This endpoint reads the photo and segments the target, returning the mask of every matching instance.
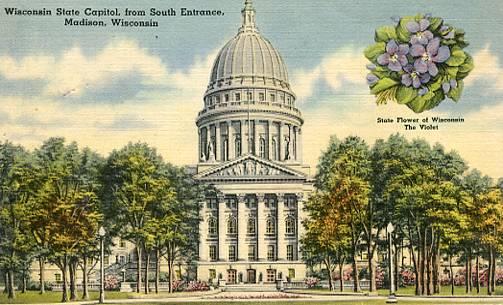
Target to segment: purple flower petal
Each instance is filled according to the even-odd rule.
[[[420,26],[417,22],[413,21],[411,21],[406,24],[406,26],[407,30],[412,33],[415,33],[419,31],[420,30]]]
[[[444,25],[440,28],[441,33],[442,32],[444,32],[448,30],[450,28],[448,26]]]
[[[431,78],[430,74],[426,73],[425,74],[421,74],[420,76],[420,80],[422,84],[425,84],[429,82]]]
[[[406,66],[408,63],[407,57],[404,55],[399,55],[398,57],[398,61],[401,65],[402,66]]]
[[[381,55],[377,58],[377,62],[381,65],[386,65],[388,64],[390,59],[390,55],[387,53],[385,53]]]
[[[407,55],[409,51],[409,46],[406,44],[400,44],[398,50],[397,54],[400,55]]]
[[[412,73],[413,69],[413,65],[409,64],[407,64],[407,65],[403,67],[404,71],[406,71],[408,73]]]
[[[395,54],[398,50],[399,49],[398,45],[395,40],[391,40],[387,43],[386,47],[386,51],[391,55]]]
[[[392,71],[398,72],[402,71],[402,64],[401,66],[400,62],[396,61],[390,61],[388,65],[388,68]]]
[[[413,34],[412,36],[411,34],[410,44],[413,45],[421,43],[419,41],[419,37],[417,35]]]
[[[437,38],[435,38],[430,41],[429,42],[426,48],[427,51],[430,56],[433,56],[437,54],[440,44],[440,40],[437,36]]]
[[[441,46],[438,50],[438,52],[431,60],[438,63],[442,63],[446,61],[450,56],[450,50],[448,46]]]
[[[427,87],[423,87],[419,90],[418,94],[421,96],[425,95],[429,91]]]
[[[450,82],[451,89],[452,88],[457,88],[457,81],[455,79],[451,79]]]
[[[429,60],[427,64],[428,68],[428,72],[431,76],[435,77],[438,73],[439,72],[437,67],[434,62],[430,61]]]
[[[450,32],[443,36],[443,38],[448,39],[452,39],[456,36],[455,35],[454,31],[450,31]]]
[[[451,87],[449,83],[446,82],[442,84],[442,88],[444,93],[446,94],[450,91]]]
[[[422,56],[425,52],[425,47],[419,44],[414,44],[410,49],[410,54],[414,57]]]
[[[422,36],[426,38],[428,41],[434,38],[434,36],[432,32],[428,30],[426,32],[425,30],[422,34]]]
[[[378,77],[371,73],[368,73],[366,79],[367,77],[367,82],[369,85],[373,85],[374,84],[379,80]]]
[[[424,36],[426,35],[421,34],[418,38],[419,43],[423,45],[427,45],[429,40],[428,39],[428,38]]]
[[[421,86],[421,82],[419,78],[420,77],[413,77],[412,79],[413,83],[413,87],[417,89],[418,88]]]
[[[419,21],[419,25],[420,31],[424,31],[429,27],[430,23],[428,19],[422,19]]]
[[[367,64],[366,67],[368,70],[375,70],[376,69],[376,65],[372,64]]]
[[[414,64],[414,67],[417,72],[422,73],[426,73],[428,71],[428,67],[426,63],[426,62],[421,59],[417,59]]]
[[[412,79],[410,75],[411,74],[403,74],[401,78],[401,83],[406,86],[409,87],[412,83]]]

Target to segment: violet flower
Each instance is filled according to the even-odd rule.
[[[452,89],[458,88],[457,87],[457,81],[454,79],[452,79],[448,82],[446,82],[442,84],[442,88],[445,94],[446,94]]]
[[[428,19],[421,19],[419,22],[413,21],[408,22],[406,25],[407,30],[412,33],[411,37],[410,42],[412,45],[417,44],[426,45],[434,36],[432,32],[426,29],[429,27],[430,23]]]
[[[415,60],[414,65],[415,70],[420,73],[424,73],[428,72],[433,77],[438,74],[438,69],[435,63],[442,63],[446,61],[450,56],[450,51],[448,46],[440,46],[440,40],[438,37],[431,40],[426,47],[420,44],[416,44],[412,46],[410,50],[410,54],[414,57],[420,57]]]
[[[366,78],[367,80],[368,85],[370,85],[370,86],[376,83],[380,79],[377,76],[371,73],[369,73]]]
[[[386,46],[386,53],[382,54],[377,58],[377,62],[381,65],[386,66],[392,71],[399,72],[401,71],[403,66],[407,65],[408,61],[406,56],[409,51],[408,45],[404,44],[398,45],[395,40],[390,40]]]
[[[415,89],[420,88],[422,84],[424,84],[428,83],[431,77],[428,73],[423,74],[417,71],[413,66],[409,64],[404,67],[404,69],[406,73],[403,74],[401,78],[401,83],[406,86],[408,87],[412,85]]]

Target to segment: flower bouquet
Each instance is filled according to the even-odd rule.
[[[462,49],[469,45],[464,38],[464,31],[445,24],[442,18],[434,17],[427,15],[418,15],[398,18],[396,26],[384,26],[377,29],[375,36],[375,43],[365,49],[364,56],[372,62],[367,67],[371,72],[366,76],[372,94],[376,95],[378,105],[393,101],[404,104],[417,113],[434,108],[438,105],[447,97],[457,102],[460,98],[463,88],[463,80],[473,68],[473,58]]]

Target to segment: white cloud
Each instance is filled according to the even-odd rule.
[[[64,96],[68,95],[79,96],[87,89],[103,88],[116,79],[134,74],[142,76],[143,84],[161,84],[166,81],[167,73],[167,68],[160,58],[150,54],[146,49],[140,48],[136,42],[129,40],[114,40],[94,56],[85,56],[80,47],[77,46],[65,51],[59,58],[45,55],[32,55],[17,61],[11,57],[5,56],[0,57],[0,74],[7,79],[18,80],[25,80],[34,79],[45,80],[47,84],[44,90],[44,94],[50,96]]]
[[[500,66],[500,61],[497,55],[493,53],[490,49],[490,45],[486,45],[484,48],[473,55],[474,63],[474,67],[473,71],[469,74],[465,80],[465,84],[468,86],[473,85],[477,81],[483,80],[484,81],[489,81],[488,85],[494,89],[498,91],[503,91],[503,67]]]

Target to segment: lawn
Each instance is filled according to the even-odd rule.
[[[0,293],[0,304],[18,303],[22,304],[37,303],[55,303],[60,302],[62,296],[62,292],[56,292],[48,291],[44,294],[40,295],[38,291],[28,291],[25,293],[16,292],[16,300],[11,300],[7,298],[7,294],[3,293]],[[128,298],[129,293],[117,292],[106,292],[106,300],[117,299],[123,299]],[[90,292],[90,300],[98,300],[99,296],[99,292],[94,292]],[[80,292],[77,294],[79,302],[80,300],[81,294]]]

